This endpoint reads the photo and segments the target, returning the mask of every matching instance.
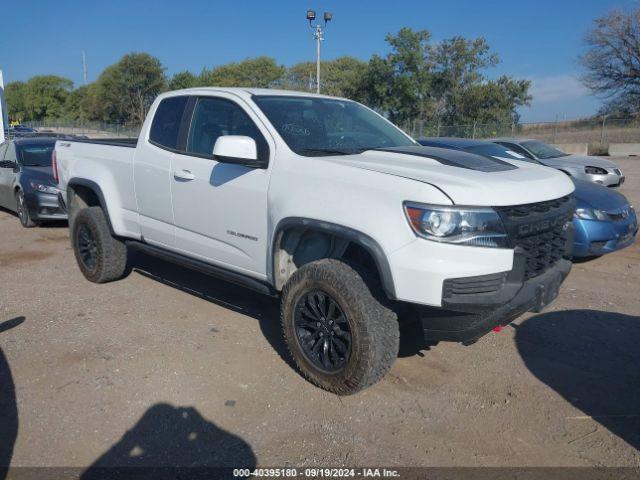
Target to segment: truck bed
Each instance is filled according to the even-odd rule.
[[[131,148],[135,148],[138,142],[138,138],[101,138],[97,139],[83,138],[77,138],[66,138],[62,140],[66,140],[81,143],[86,143],[104,145],[126,147]]]

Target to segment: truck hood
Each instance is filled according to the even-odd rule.
[[[573,192],[574,185],[566,174],[553,169],[525,162],[507,162],[473,154],[433,147],[408,147],[403,149],[369,150],[357,155],[326,157],[320,157],[324,160],[347,166],[411,179],[432,185],[446,194],[454,204],[473,206],[498,206],[528,204],[559,198]],[[495,169],[487,161],[494,161]],[[446,161],[454,157],[455,161]]]
[[[592,166],[604,168],[617,168],[616,164],[608,160],[593,156],[577,155],[568,155],[562,157],[547,159],[543,159],[539,160],[542,164],[556,168],[565,166],[578,167]]]

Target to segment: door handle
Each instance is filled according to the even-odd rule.
[[[174,178],[181,180],[185,180],[188,181],[193,180],[195,179],[195,175],[190,171],[185,169],[183,169],[179,171],[174,171]]]

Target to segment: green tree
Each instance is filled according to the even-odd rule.
[[[321,93],[331,95],[355,99],[359,97],[360,85],[368,64],[353,57],[344,56],[328,61],[321,61]],[[301,62],[287,69],[286,77],[282,86],[288,89],[304,91],[315,91],[316,73],[316,62]]]
[[[175,90],[196,87],[198,84],[198,78],[192,73],[188,71],[183,71],[175,74],[170,80],[168,86],[168,90]]]
[[[360,98],[389,117],[393,122],[402,125],[418,120],[431,123],[458,124],[479,121],[494,122],[503,121],[509,123],[518,119],[516,107],[528,104],[530,98],[528,91],[531,83],[521,80],[515,80],[506,76],[490,81],[484,75],[485,70],[495,66],[499,61],[497,56],[491,52],[488,43],[482,38],[470,40],[458,36],[435,44],[431,43],[431,35],[427,30],[415,31],[405,27],[395,35],[388,35],[386,39],[392,50],[385,58],[375,55],[371,58],[360,88]]]
[[[128,122],[142,123],[150,106],[154,100],[166,87],[166,80],[160,60],[146,53],[131,53],[122,57],[117,63],[106,68],[99,77],[96,83],[94,110],[93,114],[101,120],[122,123]]]
[[[8,115],[11,120],[23,121],[28,120],[27,115],[27,110],[25,100],[25,95],[26,83],[19,81],[7,83],[5,90],[5,97],[8,111]]]
[[[263,56],[236,63],[231,63],[213,68],[212,70],[204,69],[200,75],[197,82],[199,86],[241,87],[270,88],[279,85],[285,72],[285,67],[277,64],[273,58]]]
[[[63,115],[65,102],[71,91],[73,86],[73,82],[67,78],[51,75],[34,76],[25,83],[23,91],[23,102],[25,110],[25,116],[24,120],[41,120],[45,118],[58,118]]]
[[[372,56],[360,87],[359,97],[371,106],[386,114],[391,121],[398,124],[402,124],[415,118],[425,118],[429,116],[434,106],[433,102],[432,91],[433,70],[432,47],[430,43],[431,35],[427,30],[415,31],[409,28],[402,28],[397,35],[388,34],[385,39],[391,48],[391,52],[384,58],[377,55]]]
[[[92,96],[92,90],[96,88],[93,84],[82,86],[72,91],[66,99],[64,116],[69,119],[82,121],[85,120],[93,119],[94,115],[94,100]]]

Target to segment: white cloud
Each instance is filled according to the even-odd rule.
[[[573,76],[567,74],[563,75],[550,76],[531,79],[532,85],[530,92],[533,98],[532,103],[541,104],[580,98],[589,95],[589,90],[581,83],[579,79]]]
[[[601,103],[580,81],[577,77],[567,74],[551,76],[530,78],[532,85],[529,92],[533,97],[530,106],[519,108],[522,122],[536,122],[553,121],[557,118],[568,120],[587,117],[596,113]]]

